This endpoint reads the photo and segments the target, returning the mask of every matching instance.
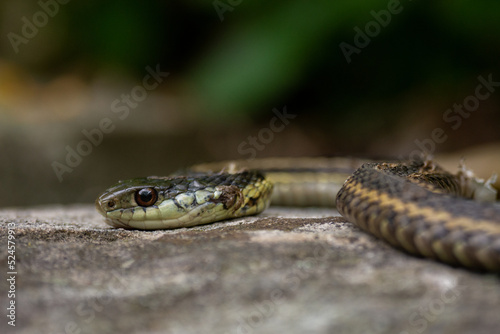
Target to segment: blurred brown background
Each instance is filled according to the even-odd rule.
[[[8,0],[0,3],[0,207],[55,203],[92,202],[99,192],[119,179],[155,174],[164,175],[195,162],[273,156],[359,155],[370,157],[406,157],[425,149],[439,156],[451,155],[455,165],[463,154],[488,174],[498,168],[500,133],[500,2],[488,0],[468,1],[400,1],[351,0],[306,2],[299,0],[277,1],[129,1]]]

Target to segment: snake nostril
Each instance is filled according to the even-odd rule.
[[[111,209],[115,207],[116,204],[114,200],[111,200],[107,202],[107,207]]]

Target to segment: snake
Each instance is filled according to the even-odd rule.
[[[299,206],[335,206],[340,214],[360,229],[407,253],[436,260],[451,265],[480,271],[500,272],[500,206],[495,202],[496,192],[491,184],[495,182],[494,176],[487,181],[477,178],[462,163],[458,172],[453,174],[445,170],[431,159],[395,161],[376,161],[341,157],[337,158],[275,158],[200,164],[168,176],[152,176],[121,181],[106,190],[96,199],[95,206],[107,224],[117,228],[148,230],[171,229],[193,226],[262,213],[270,205]]]

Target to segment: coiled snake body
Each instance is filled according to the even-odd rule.
[[[431,161],[412,161],[391,163],[373,162],[345,158],[327,159],[287,159],[258,160],[244,163],[239,162],[197,165],[190,169],[187,176],[151,177],[121,181],[103,193],[96,201],[96,208],[105,218],[107,224],[117,227],[150,230],[193,226],[262,212],[272,202],[279,205],[332,206],[336,204],[338,211],[348,220],[365,231],[379,237],[395,247],[416,255],[432,258],[447,263],[475,269],[500,272],[500,208],[497,204],[474,201],[470,199],[482,192],[491,198],[495,195],[489,184],[479,184],[469,171],[463,169],[457,174],[450,174]]]

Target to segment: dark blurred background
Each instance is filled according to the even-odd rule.
[[[424,150],[457,164],[462,155],[483,174],[499,171],[500,147],[500,2],[494,0],[427,1],[323,0],[308,2],[302,0],[270,1],[256,0],[176,1],[88,0],[84,1],[52,0],[3,0],[0,4],[0,207],[56,203],[92,202],[99,192],[119,179],[149,175],[163,175],[197,162],[275,156],[355,155],[369,157],[406,157]]]

